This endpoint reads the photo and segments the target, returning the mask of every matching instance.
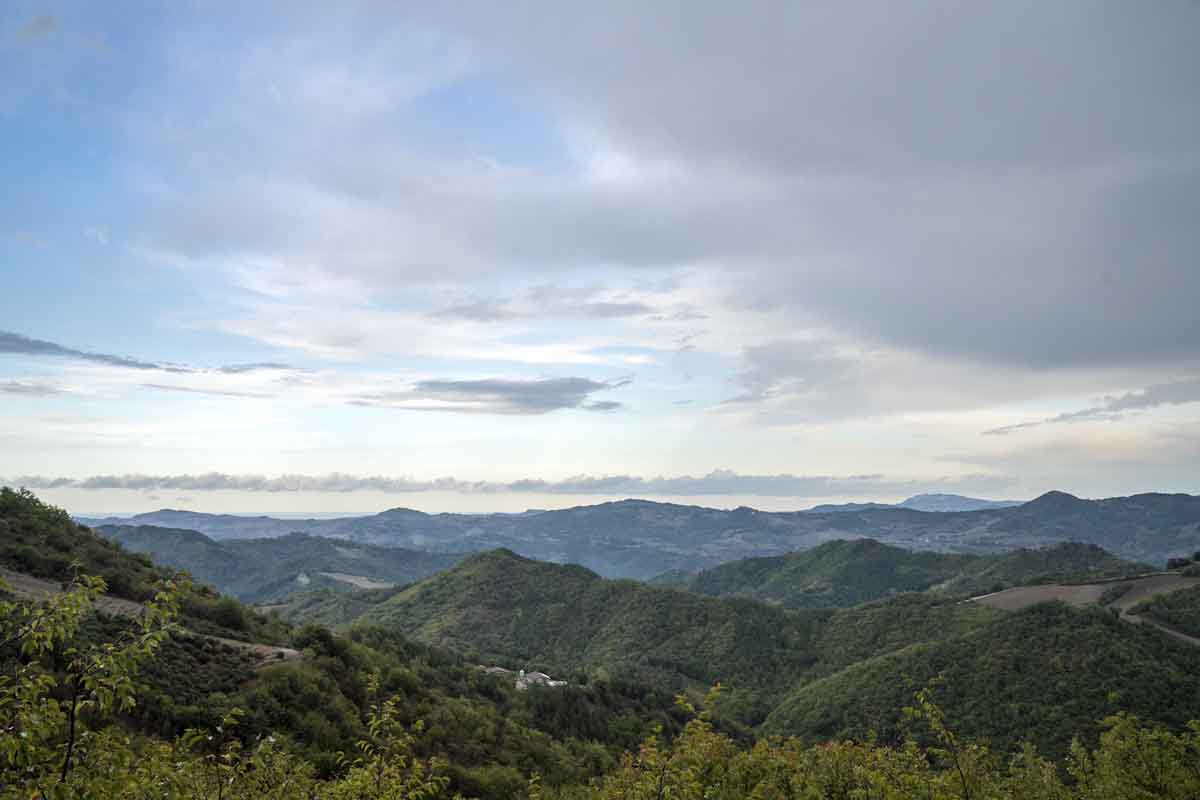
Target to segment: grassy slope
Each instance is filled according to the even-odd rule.
[[[1150,568],[1121,560],[1095,546],[1070,543],[1042,549],[1024,549],[996,555],[978,556],[912,551],[887,545],[871,539],[830,541],[811,550],[781,556],[740,560],[702,571],[686,585],[689,590],[711,596],[744,596],[793,608],[846,607],[903,592],[934,590],[952,594],[977,594],[1032,580],[1056,578],[1084,579],[1122,575]]]

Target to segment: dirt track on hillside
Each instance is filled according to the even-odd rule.
[[[37,601],[43,601],[63,592],[64,588],[61,583],[38,578],[0,567],[0,579],[16,596]],[[261,667],[298,658],[300,654],[295,649],[249,642],[188,632],[189,634],[211,639],[254,655],[258,662],[256,666]],[[144,612],[143,606],[137,602],[102,594],[96,601],[96,608],[108,614],[130,618],[139,618]]]

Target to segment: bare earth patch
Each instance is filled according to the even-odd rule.
[[[970,601],[1009,611],[1017,611],[1041,602],[1059,600],[1075,606],[1082,606],[1099,602],[1107,590],[1124,584],[1129,587],[1122,595],[1107,606],[1120,611],[1123,619],[1131,623],[1151,625],[1180,640],[1200,647],[1200,639],[1189,636],[1149,618],[1124,613],[1129,609],[1152,596],[1200,585],[1200,578],[1183,576],[1176,574],[1158,574],[1116,581],[1077,585],[1052,584],[1018,587],[974,598]]]
[[[339,581],[347,583],[363,589],[385,589],[395,587],[394,583],[376,581],[367,577],[343,573],[329,572],[322,572],[317,574]]]

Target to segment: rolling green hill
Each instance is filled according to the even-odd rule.
[[[1200,650],[1116,619],[1106,611],[1038,606],[1016,614],[931,593],[904,594],[851,608],[791,610],[742,598],[713,598],[631,582],[606,580],[582,568],[531,561],[504,550],[473,556],[456,567],[389,595],[382,592],[361,616],[364,621],[501,663],[538,662],[554,669],[627,677],[662,688],[697,687],[720,680],[728,689],[721,711],[737,720],[770,732],[826,737],[842,733],[865,734],[870,727],[892,734],[901,709],[919,687],[945,672],[951,706],[974,735],[994,736],[1005,748],[1014,743],[1022,714],[1034,721],[1029,734],[1040,746],[1057,748],[1108,712],[1126,710],[1171,723],[1200,714],[1200,683],[1187,671],[1200,672]],[[1082,564],[1104,565],[1116,560],[1083,550],[1081,556],[1049,560],[1075,569]],[[1045,553],[1019,555],[1016,564],[1046,565]],[[997,702],[1005,703],[992,726],[987,715]],[[882,545],[861,542],[846,545],[876,549]],[[945,579],[944,571],[921,580]],[[975,574],[1010,574],[1006,569]]]
[[[1098,730],[1093,721],[1122,710],[1179,727],[1200,712],[1200,649],[1178,642],[1158,631],[1124,622],[1108,611],[1096,607],[1077,609],[1061,603],[1045,603],[997,618],[977,628],[866,659],[819,680],[797,686],[771,713],[761,728],[767,733],[800,735],[814,741],[845,737],[866,737],[872,730],[888,741],[900,737],[901,710],[916,689],[940,677],[942,684],[936,696],[962,735],[989,738],[999,749],[1007,750],[1025,738],[1042,750],[1061,756],[1076,733],[1094,741]]]
[[[368,608],[360,620],[406,633],[423,641],[478,655],[479,660],[510,664],[539,663],[564,673],[585,670],[602,677],[619,677],[673,690],[688,686],[703,687],[719,680],[729,685],[729,697],[735,700],[779,693],[817,660],[811,645],[821,615],[801,615],[743,600],[717,600],[628,581],[603,579],[583,567],[539,562],[503,550],[475,555],[453,568],[409,587]]]
[[[1122,560],[1093,545],[1066,543],[1038,549],[1022,549],[995,555],[963,555],[905,550],[870,539],[830,541],[810,550],[779,556],[739,560],[706,570],[687,580],[676,574],[655,581],[711,596],[742,596],[793,608],[846,607],[903,592],[934,591],[950,594],[978,594],[1036,580],[1089,580],[1148,571],[1152,568]]]
[[[160,564],[186,570],[198,580],[246,602],[265,603],[278,601],[300,590],[320,587],[345,591],[411,583],[457,563],[463,556],[369,545],[297,533],[271,538],[216,541],[196,531],[152,526],[106,526],[96,528],[98,533],[132,551],[148,555]]]

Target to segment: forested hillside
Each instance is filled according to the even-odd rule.
[[[533,658],[556,669],[619,675],[672,690],[720,681],[727,689],[720,706],[725,714],[749,726],[766,722],[772,732],[820,737],[896,724],[883,712],[903,706],[896,698],[947,672],[949,699],[974,734],[994,736],[1006,747],[1014,743],[1015,719],[1026,713],[1036,722],[1029,735],[1041,746],[1061,748],[1077,733],[1096,734],[1091,721],[1109,712],[1128,711],[1174,723],[1200,712],[1200,687],[1184,668],[1200,669],[1200,649],[1115,618],[1107,611],[1040,606],[1015,614],[934,594],[907,594],[847,609],[790,610],[745,599],[717,599],[625,581],[606,580],[581,568],[540,563],[502,551],[472,557],[453,569],[376,600],[360,618],[427,641],[502,662]],[[1008,704],[990,728],[986,712],[998,698]],[[866,708],[868,722],[857,728],[859,708]],[[1020,687],[1008,701],[1005,687]]]
[[[1082,581],[1122,576],[1152,570],[1148,565],[1136,564],[1114,557],[1097,546],[1067,543],[1036,549],[1024,548],[996,555],[967,555],[912,551],[890,546],[871,539],[833,541],[806,551],[779,556],[746,559],[720,565],[689,578],[675,574],[655,582],[711,596],[735,596],[748,597],[793,608],[847,607],[905,591],[936,591],[948,594],[979,594],[1033,581],[1067,580]]]
[[[127,550],[148,555],[158,563],[187,571],[197,580],[246,602],[267,603],[285,598],[296,591],[319,587],[348,590],[408,584],[446,568],[461,560],[462,556],[360,544],[296,533],[273,538],[214,540],[195,531],[151,526],[106,526],[96,528],[97,533],[124,546]]]
[[[486,674],[461,654],[414,642],[395,630],[361,627],[342,637],[318,626],[293,627],[272,616],[256,615],[233,601],[202,589],[179,596],[185,629],[163,639],[133,674],[136,704],[124,714],[135,732],[173,737],[190,727],[215,728],[233,708],[241,711],[236,735],[249,743],[272,733],[283,737],[323,775],[339,771],[338,752],[352,752],[356,741],[368,735],[369,676],[379,675],[381,691],[404,699],[395,709],[395,721],[408,727],[423,721],[423,735],[413,746],[414,755],[446,759],[449,785],[473,796],[508,797],[522,790],[535,770],[551,785],[581,782],[613,766],[621,752],[634,746],[659,725],[668,735],[680,729],[684,717],[675,709],[671,693],[641,684],[604,681],[586,674],[572,675],[571,687],[517,691],[511,679]],[[0,488],[0,563],[19,573],[57,578],[71,586],[75,562],[124,586],[123,597],[148,602],[170,574],[70,520],[63,511],[43,504],[30,494]],[[136,622],[103,614],[86,616],[76,636],[61,643],[61,647],[121,640]],[[302,653],[298,659],[260,666],[232,641],[265,637],[288,644]],[[0,631],[0,664],[10,665],[23,657]],[[242,628],[222,626],[197,612],[207,611],[220,622],[240,614]],[[59,658],[44,665],[53,674],[67,662]],[[7,713],[0,682],[0,720]],[[538,661],[520,665],[536,669]]]

